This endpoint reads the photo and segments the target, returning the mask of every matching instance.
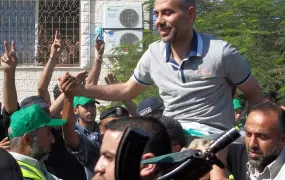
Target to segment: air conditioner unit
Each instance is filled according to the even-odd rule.
[[[104,18],[103,28],[106,29],[119,29],[123,28],[134,29],[142,29],[143,27],[143,13],[142,6],[141,4],[131,5],[112,5],[108,4],[110,5],[104,5],[104,15],[103,20]]]
[[[105,50],[104,54],[108,56],[112,55],[116,55],[115,51],[114,53],[114,48],[118,47],[121,45],[130,45],[139,43],[142,40],[143,34],[142,30],[105,30],[104,35],[105,46]],[[123,51],[128,52],[128,49],[123,49]],[[139,46],[142,48],[142,45]]]

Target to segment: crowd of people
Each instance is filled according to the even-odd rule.
[[[143,151],[142,160],[153,158],[159,156],[191,149],[205,150],[218,135],[235,126],[239,126],[245,134],[238,140],[217,154],[218,158],[224,163],[225,170],[213,164],[212,170],[201,179],[227,179],[244,180],[251,179],[255,180],[264,179],[280,180],[285,178],[285,107],[285,101],[278,105],[276,99],[269,94],[264,93],[252,74],[250,67],[247,62],[232,45],[215,37],[200,33],[194,30],[193,26],[196,16],[196,7],[195,0],[155,0],[154,12],[157,18],[155,24],[162,39],[151,44],[139,61],[132,77],[127,82],[119,83],[113,74],[109,74],[105,77],[106,85],[97,85],[100,75],[104,52],[105,43],[96,38],[94,47],[96,54],[90,72],[82,71],[75,75],[67,72],[58,78],[58,82],[53,91],[54,100],[51,99],[48,89],[54,69],[61,55],[63,48],[60,32],[56,31],[54,39],[50,49],[50,57],[45,66],[38,82],[37,95],[28,97],[19,102],[17,94],[15,78],[17,63],[17,53],[15,41],[4,41],[5,52],[1,57],[1,67],[4,75],[3,80],[3,104],[0,104],[1,111],[0,122],[0,179],[15,180],[56,180],[60,179],[73,180],[114,180],[117,151],[124,131],[129,127],[139,129],[150,137]],[[156,179],[168,171],[159,164],[140,164],[139,174],[142,180],[149,180]],[[136,105],[131,99],[142,93],[145,89],[154,84],[158,87],[160,98],[150,97]],[[96,122],[98,100],[121,101],[125,106],[115,106],[100,112],[99,120]],[[242,101],[236,95],[237,88],[243,93],[246,99]]]

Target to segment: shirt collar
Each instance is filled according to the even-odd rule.
[[[13,152],[8,152],[18,161],[20,161],[25,163],[31,166],[36,167],[40,167],[40,165],[39,161],[35,159],[28,156],[25,156],[25,155]]]
[[[198,57],[202,57],[203,51],[203,40],[201,35],[194,30],[193,33],[193,37],[191,43],[191,50],[185,58],[185,59],[189,59],[189,58],[194,56]],[[166,43],[164,54],[165,59],[168,63],[170,56],[171,58],[171,47],[170,43]]]
[[[260,175],[266,173],[268,170],[270,174],[270,178],[273,179],[276,177],[284,163],[285,163],[285,149],[283,146],[283,148],[279,155],[271,164],[267,165],[262,173],[260,173]],[[254,174],[255,173],[255,169],[249,164],[249,161],[246,165],[250,173],[250,174]]]
[[[80,131],[84,133],[85,134],[91,134],[91,132],[90,132],[79,124],[78,120],[75,125],[78,129]]]

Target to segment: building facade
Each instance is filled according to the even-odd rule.
[[[0,3],[0,53],[3,53],[3,40],[16,41],[17,53],[19,60],[16,72],[16,85],[19,101],[28,96],[37,95],[37,84],[45,64],[49,57],[50,47],[52,43],[55,31],[59,29],[65,46],[63,53],[53,74],[49,89],[52,98],[53,96],[52,91],[57,82],[57,79],[62,73],[67,71],[73,74],[83,70],[90,70],[95,54],[94,48],[95,28],[103,23],[103,8],[104,4],[142,4],[142,0],[115,0],[111,1],[107,0],[2,0]],[[99,84],[104,84],[104,78],[106,74],[112,70],[112,63],[105,56],[100,77]],[[3,72],[0,67],[0,102],[3,102]],[[144,17],[149,18],[148,13],[144,13]]]

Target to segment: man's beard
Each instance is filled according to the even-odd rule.
[[[37,139],[34,139],[31,145],[31,157],[38,160],[38,161],[42,160],[46,160],[48,158],[49,152],[50,150],[45,149],[40,147]]]
[[[279,148],[280,142],[278,141],[273,148],[269,154],[265,157],[263,153],[264,152],[258,151],[258,153],[262,153],[261,157],[260,158],[256,160],[252,159],[248,156],[250,165],[254,168],[258,170],[261,173],[264,169],[265,167],[271,163],[278,157],[280,152]],[[248,147],[248,149],[247,151],[253,150],[253,151],[257,152],[257,151]]]

